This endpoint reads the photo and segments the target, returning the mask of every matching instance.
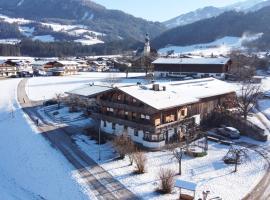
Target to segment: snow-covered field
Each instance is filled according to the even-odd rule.
[[[87,197],[83,192],[84,189],[76,183],[76,173],[62,155],[50,147],[50,145],[40,136],[34,128],[28,125],[28,121],[23,115],[15,99],[16,89],[18,83],[20,79],[12,79],[8,80],[0,81],[0,89],[5,95],[0,96],[0,156],[6,162],[0,162],[0,195],[5,199],[15,199],[19,197],[22,199],[41,199],[41,197],[48,199],[87,199]],[[234,166],[228,166],[223,163],[222,159],[227,152],[229,147],[214,143],[210,143],[207,157],[193,159],[189,157],[183,158],[183,175],[174,177],[184,180],[195,182],[198,186],[196,194],[196,198],[201,196],[202,191],[210,190],[210,196],[213,198],[218,196],[225,200],[240,199],[253,189],[265,173],[265,161],[257,153],[250,151],[250,161],[240,166],[238,173],[232,173]],[[123,160],[114,160],[116,155],[111,144],[107,143],[101,146],[101,161],[98,161],[98,147],[96,142],[83,135],[74,137],[77,145],[104,168],[129,189],[143,199],[177,199],[179,190],[175,189],[171,195],[161,195],[155,192],[158,187],[159,182],[158,173],[161,168],[169,168],[177,172],[178,168],[177,161],[172,159],[172,155],[170,151],[151,152],[147,153],[147,172],[142,175],[137,175],[133,174],[134,166],[129,166],[129,162],[127,158]],[[52,98],[58,93],[63,93],[92,82],[96,82],[105,81],[109,78],[114,77],[124,78],[127,74],[121,73],[114,74],[108,73],[82,73],[78,75],[61,77],[37,77],[29,79],[26,90],[31,100],[40,100]],[[266,78],[263,82],[264,89],[270,88],[270,79]],[[124,79],[121,81],[127,83],[129,82],[136,83],[139,79]],[[58,117],[67,115],[67,109],[61,109]],[[141,76],[144,74],[129,74],[129,77],[134,76]],[[259,123],[257,118],[251,116],[251,120]],[[11,120],[12,114],[13,109],[16,117]],[[264,106],[269,110],[270,102]],[[237,88],[238,84],[232,84]]]
[[[36,77],[29,79],[27,86],[27,93],[30,98],[30,99],[38,101],[39,100],[49,99],[54,98],[57,93],[64,93],[70,91],[79,87],[83,85],[88,84],[93,82],[106,81],[106,79],[111,78],[109,77],[119,78],[123,78],[127,75],[124,73],[89,73],[85,72],[87,73],[81,73],[78,75],[69,76],[61,77]],[[129,73],[129,77],[133,77],[145,75],[142,73]],[[135,82],[136,83],[137,82],[133,80],[133,82]]]
[[[35,36],[34,35],[33,40],[38,40],[44,42],[54,42],[55,40],[55,38],[53,36],[49,35],[38,35],[40,36]]]
[[[49,143],[40,135],[21,110],[16,99],[16,90],[20,79],[0,80],[0,90],[2,94],[0,97],[0,155],[1,159],[0,166],[0,199],[7,200],[19,199],[24,200],[31,200],[44,199],[57,200],[92,199],[82,192],[85,190],[75,181],[76,172],[66,159],[61,154],[51,147]]]
[[[225,156],[229,148],[230,147],[210,142],[209,147],[208,156],[201,158],[192,158],[185,156],[182,162],[182,176],[177,176],[174,178],[193,182],[197,184],[196,199],[202,196],[202,191],[210,190],[210,198],[220,197],[224,200],[236,200],[241,199],[258,183],[265,173],[265,161],[256,153],[250,150],[251,161],[241,165],[240,165],[238,173],[233,173],[233,166],[226,165],[222,160],[223,156]],[[143,199],[178,199],[179,191],[175,188],[172,194],[166,195],[161,195],[155,192],[159,185],[158,173],[161,168],[171,169],[178,173],[178,166],[177,161],[173,159],[173,154],[169,151],[151,152],[147,154],[147,171],[145,174],[139,175],[134,174],[134,165],[130,167],[128,157],[123,160],[112,161],[116,156],[109,143],[101,146],[101,161],[98,161],[98,146],[94,141],[90,140],[85,136],[78,136],[75,138],[77,145],[91,157],[101,164],[101,166],[105,169],[121,182],[129,189]]]
[[[231,50],[243,48],[243,44],[246,42],[250,41],[255,40],[262,36],[262,35],[263,34],[259,33],[251,36],[247,36],[245,35],[242,37],[233,37],[229,36],[221,38],[209,43],[191,45],[189,46],[170,46],[160,49],[159,52],[165,54],[169,51],[174,51],[176,55],[179,54],[185,54],[190,53],[198,55],[203,55],[208,56],[213,54],[214,55],[219,55],[223,54],[224,55],[228,54]]]

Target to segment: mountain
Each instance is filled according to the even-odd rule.
[[[13,18],[22,18],[36,22],[49,23],[56,23],[64,25],[80,25],[89,30],[103,34],[103,41],[110,41],[123,38],[132,38],[135,40],[143,41],[145,33],[149,33],[152,38],[158,35],[167,28],[161,23],[148,21],[133,16],[117,10],[110,10],[90,0],[7,0],[0,0],[0,13]]]
[[[233,11],[253,12],[258,10],[269,5],[270,5],[270,0],[248,0],[236,3],[229,6],[219,8],[215,7],[209,7],[201,8],[191,12],[184,14],[181,15],[170,20],[164,22],[164,25],[168,28],[172,28],[189,24],[205,19],[206,19],[218,16],[224,12]]]
[[[264,44],[265,49],[268,45],[270,48],[270,29],[269,25],[270,17],[270,7],[265,7],[257,11],[245,13],[243,12],[238,12],[234,11],[226,12],[216,17],[199,21],[192,24],[187,25],[174,28],[165,32],[153,40],[152,44],[153,44],[155,48],[159,48],[164,47],[168,45],[173,45],[180,46],[213,42],[211,41],[228,36],[242,37],[241,36],[246,33],[263,33],[263,36],[259,40],[258,46],[262,46]]]

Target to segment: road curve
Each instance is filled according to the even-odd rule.
[[[254,150],[256,151],[263,156],[263,157],[267,162],[267,170],[264,176],[261,180],[252,191],[243,198],[243,200],[266,200],[270,199],[270,156],[270,149],[266,147],[263,148],[257,147]],[[257,114],[256,113],[256,117],[260,120],[267,130],[270,130],[270,128],[266,122]]]
[[[19,84],[17,90],[17,99],[23,110],[29,117],[33,122],[37,117],[42,122],[42,126],[37,127],[41,133],[51,144],[55,148],[61,152],[65,157],[74,167],[77,171],[80,176],[81,180],[86,184],[89,194],[89,199],[94,194],[97,199],[104,200],[135,200],[140,199],[126,188],[117,180],[113,178],[113,177],[86,154],[80,150],[78,146],[77,147],[69,136],[77,130],[72,127],[58,127],[54,125],[48,124],[42,118],[37,111],[37,107],[41,106],[41,102],[32,102],[28,97],[25,90],[25,87],[28,79],[23,79]]]

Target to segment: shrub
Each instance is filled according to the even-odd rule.
[[[120,156],[120,159],[124,159],[125,157],[125,155],[129,153],[129,147],[131,139],[130,139],[128,135],[124,134],[119,136],[118,136],[114,138],[113,143],[113,145],[116,150]]]
[[[159,175],[160,181],[161,179],[159,191],[165,194],[171,193],[173,189],[174,185],[174,174],[173,170],[169,169],[160,169]]]
[[[141,174],[145,172],[146,162],[147,162],[147,158],[143,152],[136,152],[134,155],[134,161],[136,165],[136,170],[135,172],[139,174]]]

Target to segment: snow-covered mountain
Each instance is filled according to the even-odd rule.
[[[191,12],[184,14],[181,15],[170,20],[164,22],[165,26],[168,28],[172,28],[189,24],[205,19],[206,19],[218,16],[223,13],[227,11],[231,11],[236,10],[234,11],[251,12],[256,11],[266,6],[270,6],[270,0],[245,0],[247,1],[242,1],[231,5],[226,7],[216,8],[218,7],[209,7],[201,8]]]
[[[141,18],[137,18],[133,16],[118,10],[110,10],[90,0],[0,0],[0,14],[8,16],[12,18],[22,18],[33,21],[55,23],[65,25],[82,25],[86,27],[91,31],[107,34],[105,35],[109,36],[105,39],[112,41],[120,37],[125,39],[130,38],[141,41],[144,41],[145,33],[149,33],[152,38],[158,35],[163,31],[166,30],[165,26],[161,23],[148,21]]]
[[[106,34],[98,32],[92,31],[89,27],[82,25],[68,25],[57,23],[42,22],[33,20],[28,20],[21,18],[14,18],[3,15],[0,14],[0,21],[5,22],[3,23],[8,23],[18,29],[22,37],[16,38],[3,38],[0,33],[0,39],[1,37],[0,43],[5,43],[10,44],[10,41],[13,41],[13,43],[20,42],[20,39],[26,38],[34,40],[38,40],[43,42],[66,41],[72,41],[80,43],[84,45],[91,45],[100,43],[104,43],[103,38]]]

